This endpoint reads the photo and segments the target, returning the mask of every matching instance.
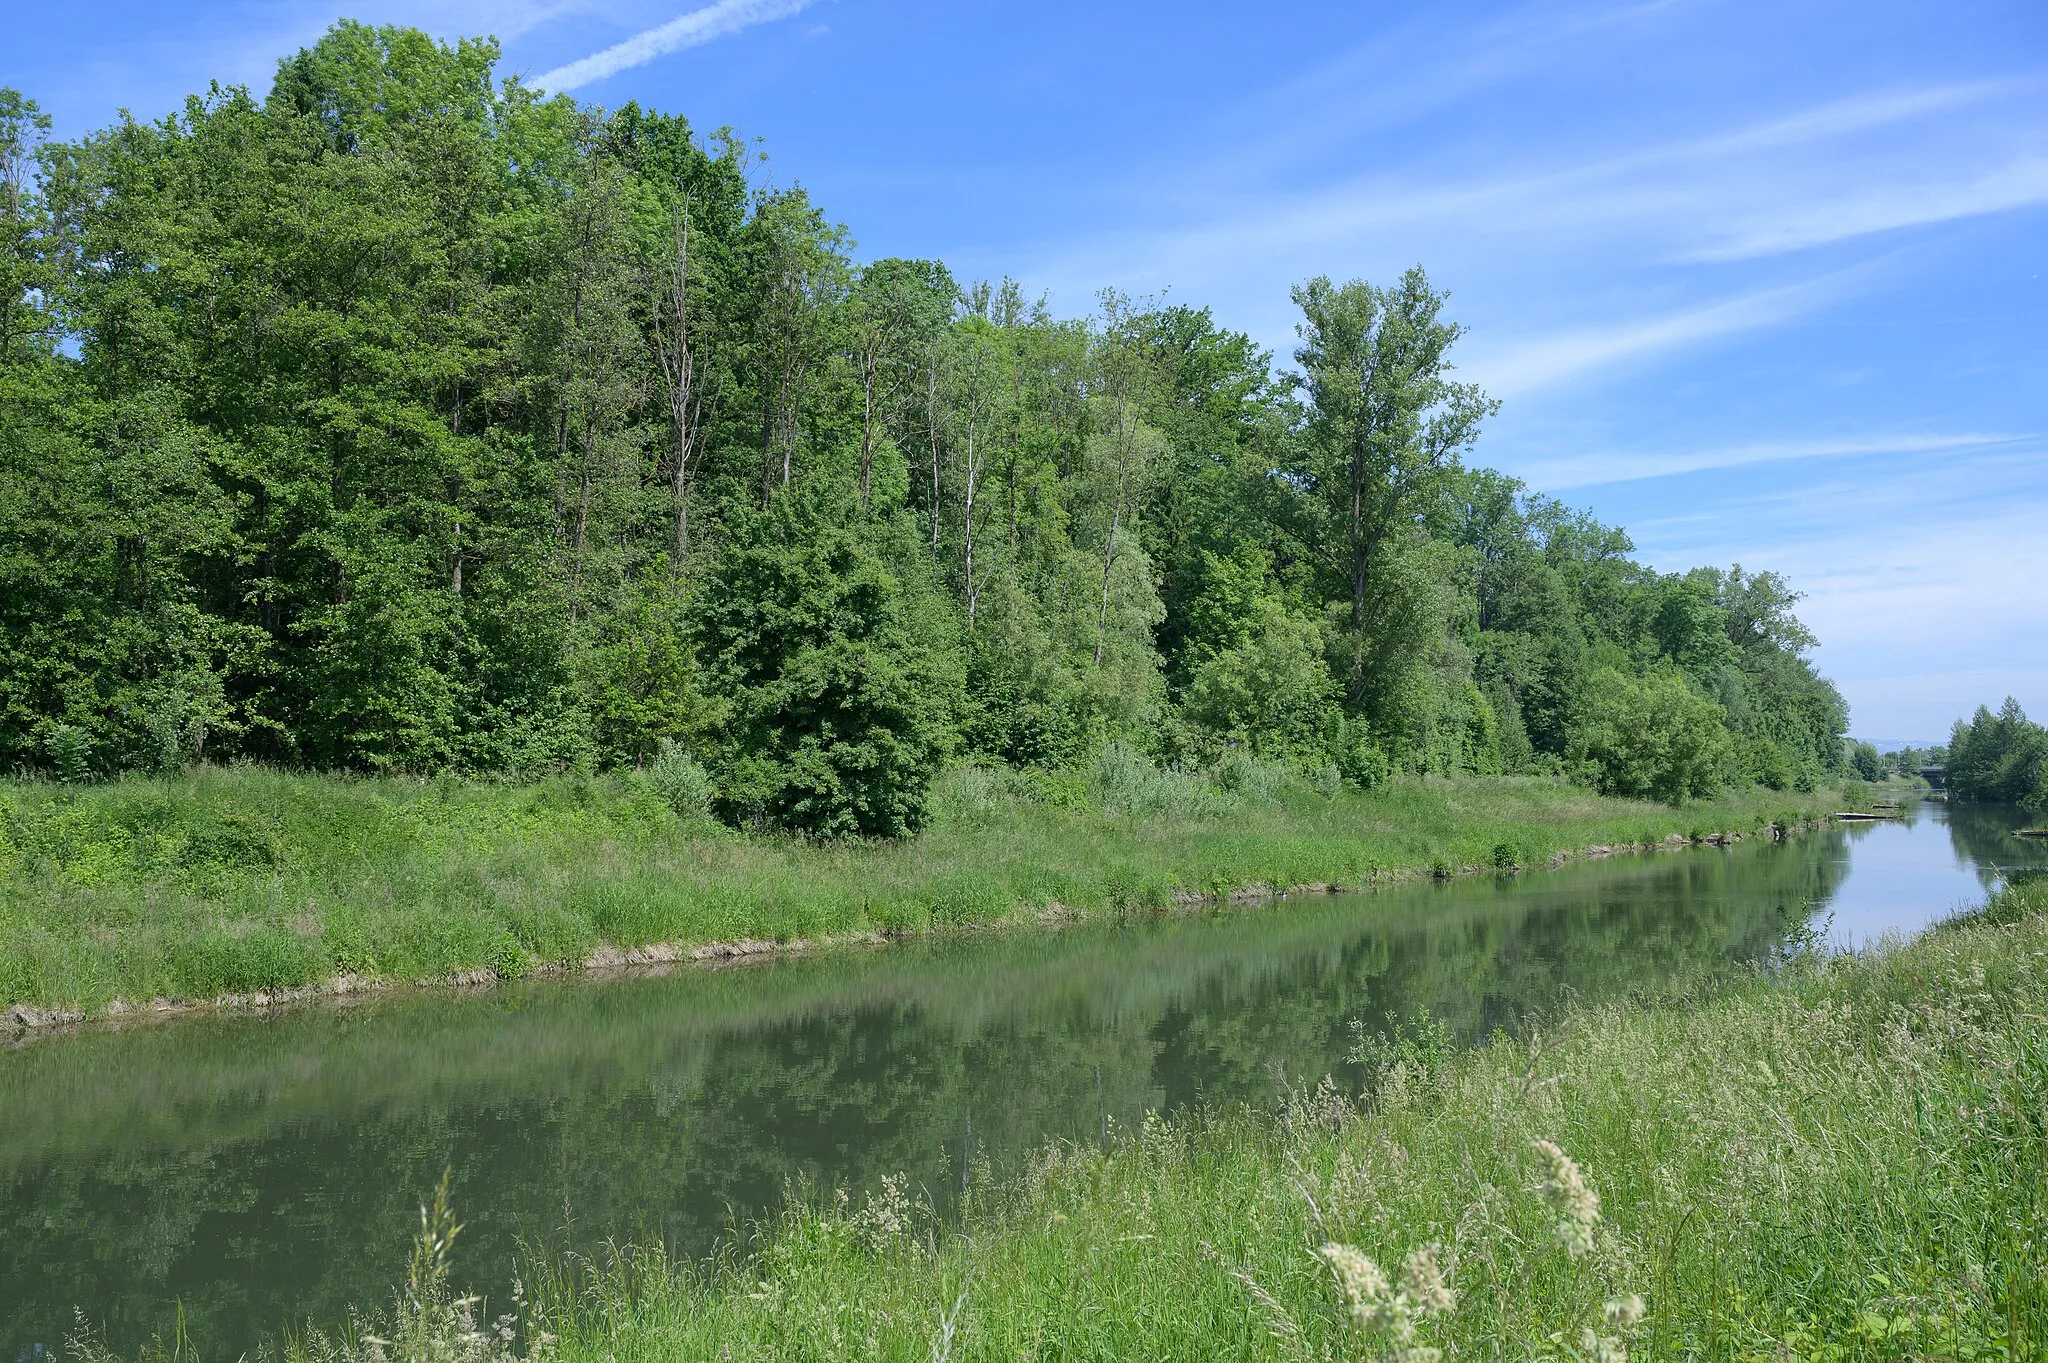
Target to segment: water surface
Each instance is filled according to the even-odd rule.
[[[1269,1104],[1291,1087],[1344,1068],[1353,1027],[1435,1018],[1463,1042],[1522,1028],[1566,1001],[1708,985],[1815,928],[1852,945],[1911,931],[1979,899],[2001,869],[2048,863],[2048,848],[2010,837],[2016,813],[1926,804],[1905,823],[1837,828],[1791,840],[1579,863],[1564,869],[1102,928],[997,936],[645,978],[528,983],[479,994],[394,996],[267,1017],[224,1017],[41,1037],[0,1056],[0,1361],[60,1349],[77,1307],[123,1352],[166,1327],[180,1304],[203,1357],[226,1360],[293,1322],[339,1320],[349,1302],[382,1303],[401,1273],[420,1198],[452,1166],[462,1278],[502,1299],[522,1243],[590,1250],[608,1239],[658,1235],[683,1252],[703,1252],[729,1224],[776,1208],[791,1183],[857,1188],[901,1172],[944,1208],[968,1159],[1009,1166],[1050,1137],[1089,1141],[1152,1110],[1235,1102]]]

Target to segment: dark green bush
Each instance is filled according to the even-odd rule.
[[[796,485],[738,525],[699,595],[699,625],[712,685],[730,704],[721,753],[718,808],[729,819],[827,836],[897,837],[917,830],[926,820],[930,785],[954,741],[961,668],[950,616],[917,574],[915,550],[889,561],[890,526],[849,517],[831,496]]]

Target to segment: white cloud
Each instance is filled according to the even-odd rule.
[[[1591,370],[1607,367],[1697,342],[1776,325],[1833,297],[1837,291],[1827,286],[1838,277],[1832,277],[1748,294],[1698,308],[1647,319],[1633,319],[1605,327],[1563,331],[1503,349],[1468,355],[1463,368],[1494,396],[1511,397],[1548,387]]]
[[[1827,478],[1803,478],[1759,466],[1703,496],[1665,494],[1677,515],[1630,522],[1645,559],[1666,570],[1715,561],[1783,572],[1807,596],[1798,611],[1822,642],[1815,660],[1852,703],[1854,729],[1865,734],[1940,735],[1958,714],[2011,693],[2048,713],[2048,538],[2040,534],[2044,484],[2041,446],[2013,440],[1921,458],[1905,447],[1893,457],[1872,453],[1873,466],[1835,465]],[[1907,445],[1873,437],[1869,444]]]
[[[574,90],[671,53],[700,45],[758,24],[794,15],[807,7],[812,0],[720,0],[715,4],[686,13],[667,23],[642,32],[601,51],[549,71],[533,79],[534,86],[553,92]]]
[[[1518,466],[1517,473],[1532,484],[1548,491],[1787,461],[1963,451],[2013,443],[2026,437],[1994,433],[1959,433],[1955,434],[1894,434],[1823,439],[1765,441],[1697,450],[1656,452],[1600,452],[1535,461]]]
[[[1557,281],[1574,310],[1607,314],[1577,327],[1555,316],[1546,336],[1518,345],[1489,328],[1493,357],[1466,356],[1500,394],[1525,392],[1625,361],[1721,336],[1776,326],[1857,291],[1850,279],[1832,276],[1649,317],[1616,289],[1617,271],[1696,271],[1899,230],[2048,203],[2048,112],[2040,108],[2040,77],[1876,90],[1708,133],[1628,147],[1531,174],[1528,162],[1553,159],[1547,150],[1535,151],[1513,174],[1447,176],[1423,162],[1324,177],[1315,190],[1246,195],[1241,155],[1210,157],[1200,170],[1118,181],[1114,202],[1076,211],[1125,219],[1124,229],[1061,245],[1031,273],[1063,296],[1080,296],[1105,278],[1138,290],[1203,279],[1205,296],[1267,343],[1284,350],[1290,318],[1279,304],[1288,283],[1315,272],[1381,277],[1424,257],[1439,280],[1457,281],[1462,296],[1498,299],[1522,290],[1533,272]]]
[[[2048,202],[2048,157],[2025,155],[1970,179],[1939,184],[1889,183],[1871,185],[1806,204],[1776,206],[1775,211],[1734,223],[1721,242],[1690,253],[1690,260],[1727,261],[1783,253],[1863,235],[2007,211]]]

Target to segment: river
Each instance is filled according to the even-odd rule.
[[[2011,837],[2017,811],[1923,804],[1898,823],[1839,826],[1787,840],[1586,861],[1550,870],[1056,932],[991,935],[659,976],[526,983],[473,994],[397,993],[266,1016],[204,1017],[36,1037],[0,1054],[0,1358],[25,1363],[60,1352],[78,1311],[121,1353],[170,1328],[178,1310],[202,1358],[227,1360],[288,1325],[339,1321],[349,1303],[383,1304],[402,1272],[421,1197],[451,1168],[461,1279],[502,1301],[520,1256],[658,1235],[682,1253],[703,1253],[728,1227],[778,1207],[791,1186],[863,1188],[894,1172],[948,1209],[967,1166],[1009,1167],[1050,1138],[1095,1142],[1151,1111],[1240,1102],[1266,1104],[1327,1072],[1351,1082],[1355,1028],[1427,1025],[1463,1043],[1532,1026],[1563,1002],[1705,986],[1807,942],[1861,947],[1978,902],[2002,869],[2048,866],[2048,846]]]

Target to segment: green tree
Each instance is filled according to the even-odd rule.
[[[2030,721],[2016,699],[2009,696],[1996,714],[1981,705],[1970,720],[1955,723],[1947,749],[1945,780],[1948,788],[1959,800],[2019,803],[2038,809],[2048,808],[2048,728]]]
[[[1661,669],[1636,679],[1612,668],[1601,668],[1591,675],[1575,745],[1576,756],[1589,768],[1595,785],[1605,793],[1630,797],[1651,797],[1674,804],[1711,794],[1724,783],[1734,754],[1719,705],[1694,691],[1679,672]]]
[[[1440,316],[1447,296],[1433,289],[1418,266],[1387,289],[1354,280],[1340,287],[1320,276],[1294,289],[1293,297],[1303,314],[1296,358],[1309,404],[1307,470],[1340,545],[1327,565],[1347,588],[1350,647],[1345,671],[1349,701],[1382,732],[1394,736],[1393,713],[1418,683],[1408,626],[1432,611],[1421,599],[1430,583],[1414,528],[1446,496],[1459,459],[1475,442],[1481,421],[1498,407],[1475,386],[1451,381],[1448,352],[1463,330]],[[1389,650],[1383,642],[1396,636],[1403,646]]]
[[[1187,718],[1223,742],[1243,747],[1258,755],[1306,759],[1321,752],[1323,736],[1337,716],[1341,690],[1324,660],[1325,643],[1316,622],[1291,614],[1271,601],[1239,622],[1238,640],[1214,652],[1195,669],[1182,702]]]
[[[716,764],[721,808],[728,817],[825,836],[894,837],[913,832],[924,822],[930,783],[954,743],[961,674],[957,634],[947,603],[913,577],[919,558],[908,550],[902,523],[867,524],[849,515],[851,498],[809,479],[773,496],[766,508],[736,518],[698,596],[695,623],[703,642],[709,689],[729,707]]]

